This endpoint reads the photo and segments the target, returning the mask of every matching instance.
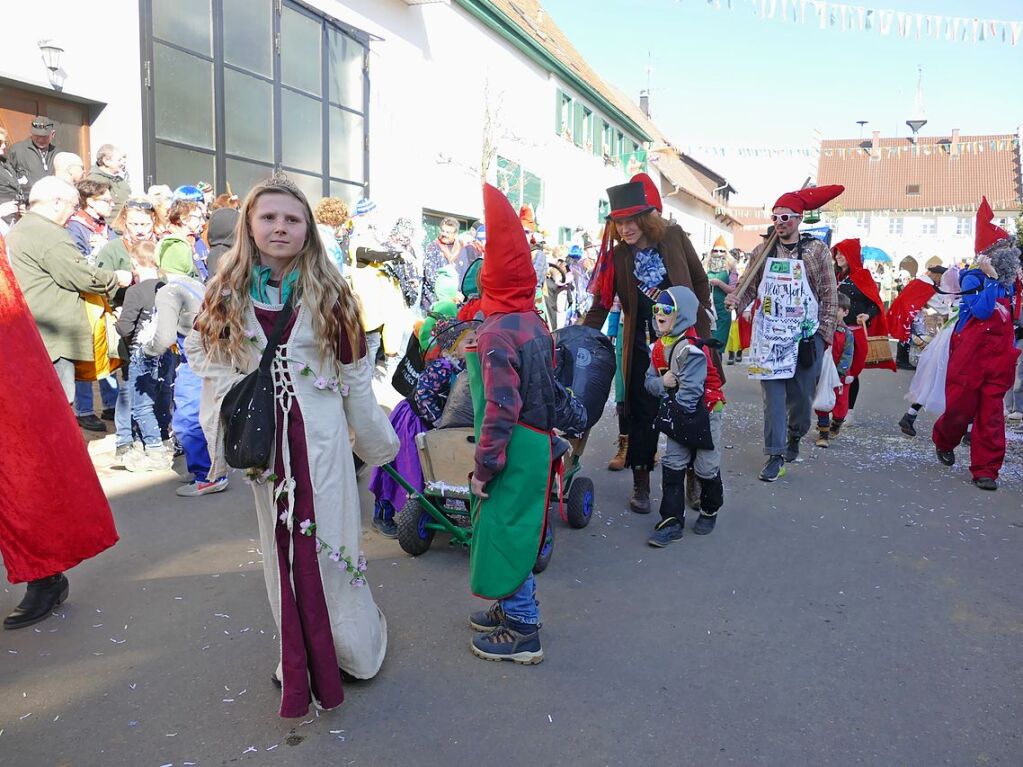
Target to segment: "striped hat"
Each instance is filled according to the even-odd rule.
[[[368,213],[376,209],[376,204],[368,198],[362,198],[357,201],[355,209],[355,215],[360,216]]]

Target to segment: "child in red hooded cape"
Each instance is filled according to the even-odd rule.
[[[11,271],[2,238],[0,238],[0,335],[5,345],[0,360],[0,469],[6,481],[0,497],[0,550],[10,583],[29,582],[23,602],[4,620],[4,629],[26,628],[44,619],[69,596],[69,583],[63,572],[114,545],[118,539],[113,518],[74,416],[34,321]]]
[[[888,336],[888,329],[884,308],[877,285],[869,271],[862,264],[860,239],[842,240],[833,247],[838,292],[848,296],[851,304],[846,325],[852,331],[855,345],[852,364],[846,376],[852,378],[848,391],[848,413],[837,407],[832,413],[831,438],[838,435],[844,422],[850,420],[859,393],[859,376],[865,368],[869,342],[868,338],[872,336]],[[868,366],[896,370],[895,362],[890,360]]]

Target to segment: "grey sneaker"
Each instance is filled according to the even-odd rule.
[[[675,517],[668,517],[657,524],[647,542],[650,545],[654,547],[663,548],[673,542],[682,539],[684,532],[684,527],[681,521]]]
[[[173,454],[162,446],[158,447],[151,447],[144,450],[136,449],[131,450],[124,458],[124,467],[130,472],[141,472],[158,471],[170,469],[173,461]]]
[[[136,448],[141,449],[142,445],[130,444],[125,445],[120,445],[115,448],[115,455],[112,463],[112,467],[125,467],[125,461],[135,447]]]
[[[766,482],[773,482],[781,477],[785,476],[786,470],[784,465],[785,461],[784,457],[780,455],[771,455],[759,475],[759,479]]]
[[[221,492],[227,489],[228,485],[228,477],[224,476],[214,481],[203,481],[205,482],[194,481],[187,485],[183,485],[176,490],[176,495],[183,497],[196,497]]]

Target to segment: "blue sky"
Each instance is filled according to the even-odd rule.
[[[677,146],[811,147],[815,128],[826,138],[859,137],[858,119],[870,121],[864,131],[879,130],[885,135],[906,135],[916,87],[917,66],[922,65],[924,101],[928,122],[922,135],[944,135],[958,127],[963,135],[1014,132],[1023,119],[1023,45],[906,39],[869,32],[822,30],[814,23],[787,23],[754,17],[747,0],[733,0],[734,10],[716,10],[703,0],[541,0],[551,16],[600,75],[638,100],[639,89],[646,87],[648,51],[652,68],[652,112],[655,121]],[[812,168],[804,156],[761,161],[728,154],[693,154],[727,177],[739,191],[733,202],[753,205],[771,201],[779,190],[800,185]],[[1023,21],[1023,0],[879,0],[866,6],[907,12]]]

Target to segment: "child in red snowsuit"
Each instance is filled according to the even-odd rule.
[[[1003,234],[989,248],[979,251],[978,267],[962,273],[960,282],[963,293],[960,303],[960,315],[952,339],[945,386],[946,409],[934,425],[932,435],[939,461],[949,467],[955,463],[954,449],[961,441],[972,420],[970,469],[974,485],[982,490],[997,490],[997,478],[1005,456],[1005,422],[1003,406],[1004,394],[1013,386],[1017,358],[1020,352],[1015,348],[1013,319],[1019,303],[1013,301],[1019,265],[1019,249],[1014,247],[1007,233],[988,222],[987,226]],[[977,238],[980,243],[983,225],[979,213]]]
[[[831,421],[832,417],[840,424],[845,418],[849,408],[849,385],[853,379],[851,368],[854,362],[855,344],[855,335],[844,323],[851,306],[851,301],[845,293],[839,293],[836,313],[838,321],[832,344],[831,351],[841,385],[835,388],[836,401],[831,411],[816,411],[819,435],[815,443],[817,447],[828,448],[830,441],[832,425]]]

